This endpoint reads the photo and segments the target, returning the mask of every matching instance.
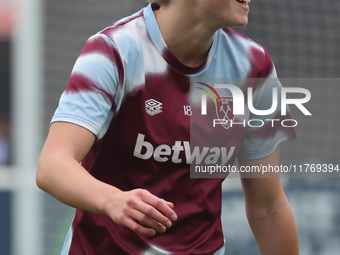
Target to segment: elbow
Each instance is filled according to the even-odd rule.
[[[46,164],[45,162],[44,164],[44,160],[40,159],[39,159],[36,171],[36,183],[37,187],[41,189],[42,190],[46,191],[47,187],[47,181],[46,166],[45,168]]]
[[[36,174],[36,183],[37,187],[43,190],[44,190],[45,185],[44,184],[44,179],[42,171],[43,173],[43,171],[40,165],[40,164],[39,162],[37,167]]]
[[[290,210],[290,206],[288,202],[286,201],[281,202],[283,203],[274,204],[276,205],[265,206],[261,208],[255,208],[249,209],[249,207],[246,211],[247,218],[249,222],[249,223],[254,222],[261,221],[265,221],[269,219],[273,218],[285,213],[288,210]]]

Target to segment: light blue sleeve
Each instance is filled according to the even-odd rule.
[[[100,138],[104,135],[110,123],[113,116],[113,104],[115,93],[119,84],[119,71],[117,67],[117,61],[119,61],[115,48],[112,42],[106,35],[100,34],[96,34],[87,41],[73,68],[68,84],[60,99],[59,104],[52,119],[51,123],[59,121],[69,122],[83,127],[89,130],[96,136]]]
[[[295,138],[296,136],[294,127],[295,123],[290,121],[291,117],[288,107],[286,116],[281,114],[281,90],[282,86],[278,78],[277,79],[275,67],[269,77],[264,79],[254,79],[253,82],[262,84],[254,92],[253,101],[253,105],[256,110],[269,110],[273,105],[276,97],[277,103],[276,110],[267,115],[261,115],[250,112],[249,113],[249,117],[247,125],[247,132],[240,151],[240,156],[246,159],[259,159],[268,156],[273,153],[277,146],[282,142]],[[277,96],[273,97],[273,88],[277,88]],[[249,111],[249,105],[247,110]]]

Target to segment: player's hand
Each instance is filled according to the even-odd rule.
[[[177,214],[173,211],[174,205],[170,202],[168,202],[153,195],[146,190],[140,189],[137,189],[125,192],[120,191],[112,196],[105,209],[107,215],[108,215],[117,223],[125,226],[137,233],[148,236],[154,236],[156,232],[163,233],[172,226],[172,222],[177,220]]]

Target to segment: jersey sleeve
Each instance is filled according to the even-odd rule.
[[[275,67],[266,49],[264,49],[266,61],[262,71],[259,73],[258,78],[251,79],[250,83],[253,88],[253,107],[257,110],[269,110],[274,105],[273,101],[277,98],[277,108],[273,111],[268,111],[268,115],[256,114],[249,110],[249,105],[248,103],[249,120],[247,124],[247,132],[240,151],[240,156],[249,160],[262,158],[268,156],[273,153],[276,147],[282,142],[296,138],[295,128],[294,130],[295,123],[291,120],[292,118],[288,106],[286,106],[286,113],[284,116],[281,110],[281,92],[282,86],[277,76]],[[277,97],[273,95],[273,88],[277,88]]]
[[[95,136],[100,137],[106,132],[113,115],[112,111],[115,93],[121,81],[122,65],[118,54],[111,39],[106,35],[98,33],[88,39],[73,68],[68,84],[59,101],[59,104],[51,121],[51,123],[59,121],[68,122],[81,126],[92,132]]]

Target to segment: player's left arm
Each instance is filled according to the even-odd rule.
[[[269,177],[271,178],[241,178],[245,199],[247,219],[254,235],[257,245],[261,255],[298,255],[299,253],[297,228],[291,208],[281,185],[280,177],[275,178]],[[253,160],[248,160],[241,158],[238,159],[239,165],[247,166],[255,165],[259,166],[268,165],[274,166],[279,164],[279,147],[274,151],[271,155],[261,159]]]

